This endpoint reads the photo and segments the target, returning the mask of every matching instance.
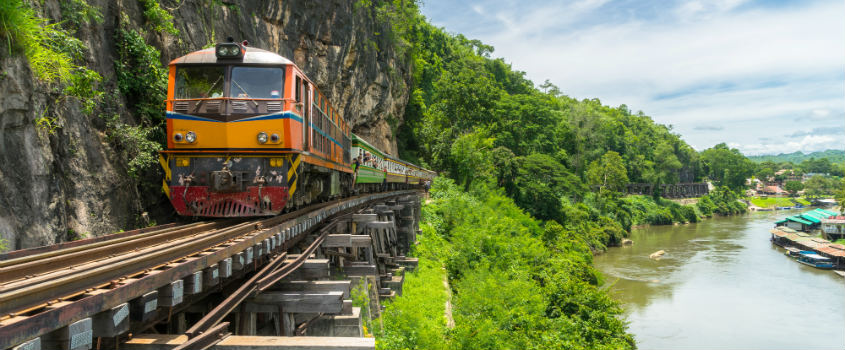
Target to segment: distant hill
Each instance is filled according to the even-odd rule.
[[[758,163],[766,161],[781,162],[791,162],[797,164],[802,162],[807,159],[814,158],[818,159],[823,158],[827,158],[834,163],[841,163],[845,162],[845,150],[828,150],[824,151],[821,151],[804,154],[803,152],[797,151],[793,153],[785,154],[771,155],[749,156],[748,158],[753,161]]]

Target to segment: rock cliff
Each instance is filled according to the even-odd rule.
[[[250,1],[191,0],[161,2],[161,7],[174,17],[173,22],[180,34],[174,35],[153,30],[144,15],[141,2],[135,0],[88,0],[89,4],[101,10],[103,22],[83,25],[75,35],[88,47],[84,64],[104,77],[103,90],[114,91],[116,50],[113,38],[120,21],[144,34],[146,42],[160,51],[162,65],[177,57],[231,37],[249,41],[250,45],[279,53],[298,64],[352,123],[353,131],[392,154],[396,154],[396,143],[392,131],[401,121],[408,98],[409,66],[405,58],[398,54],[386,33],[389,29],[369,6],[357,6],[350,1],[276,0]],[[99,107],[92,115],[82,114],[80,104],[73,99],[63,98],[56,88],[34,80],[26,58],[0,50],[0,205],[0,237],[6,241],[7,249],[18,249],[53,243],[88,235],[98,235],[136,227],[147,222],[145,212],[150,212],[159,224],[169,220],[170,207],[158,192],[159,181],[153,175],[135,179],[127,175],[127,166],[108,139]],[[38,14],[54,23],[65,20],[58,0],[29,1]],[[126,124],[138,124],[137,117],[121,105],[132,96],[119,96],[117,110]]]

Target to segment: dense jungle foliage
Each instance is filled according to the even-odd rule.
[[[383,317],[385,328],[376,332],[379,337],[378,347],[384,349],[631,349],[635,347],[632,337],[626,333],[621,307],[600,288],[601,278],[592,265],[592,251],[583,231],[576,227],[565,227],[553,221],[541,222],[528,215],[500,190],[476,187],[468,193],[450,179],[438,177],[433,184],[430,202],[424,205],[421,241],[413,252],[421,260],[418,272],[406,274],[407,294],[388,306]],[[447,276],[451,289],[453,328],[447,326],[444,305],[450,295],[442,282]],[[603,232],[593,231],[588,235],[598,235],[591,240],[602,240]]]
[[[413,254],[421,258],[419,270],[408,275],[404,297],[387,306],[383,326],[375,330],[380,349],[479,348],[624,349],[636,347],[631,336],[626,333],[621,307],[599,288],[601,277],[592,266],[592,255],[620,242],[634,225],[694,222],[705,216],[743,213],[746,209],[735,192],[744,190],[746,177],[767,175],[785,167],[801,172],[842,172],[839,165],[813,159],[799,165],[753,162],[724,143],[698,153],[668,126],[657,124],[643,112],[603,105],[599,99],[574,100],[548,81],[537,86],[500,58],[492,58],[492,47],[433,26],[421,15],[416,2],[399,0],[358,0],[355,8],[370,7],[379,19],[389,23],[393,31],[385,33],[412,68],[411,97],[397,135],[401,156],[442,173],[434,183],[431,202],[424,205],[424,233]],[[128,174],[142,178],[155,167],[155,152],[163,146],[163,99],[165,76],[158,50],[145,41],[145,30],[132,30],[121,16],[113,33],[116,77],[110,92],[100,85],[102,77],[84,66],[85,48],[72,36],[80,23],[102,21],[101,13],[83,0],[62,1],[63,23],[51,25],[21,0],[0,1],[0,56],[26,55],[35,76],[58,95],[76,97],[88,114],[97,109],[106,126],[106,134],[126,160]],[[654,196],[623,196],[627,183],[663,184],[706,180],[711,180],[719,187],[690,207]],[[178,36],[170,14],[152,0],[140,0],[148,30]],[[130,126],[113,110],[103,107],[124,102],[136,118]],[[451,297],[455,327],[447,326],[443,304]],[[161,178],[151,177],[150,187],[158,187]],[[845,202],[845,185],[837,196]],[[56,122],[48,118],[43,123],[49,127]],[[119,102],[118,92],[129,98]]]
[[[596,250],[618,243],[632,225],[698,221],[698,216],[708,216],[714,213],[735,213],[741,204],[723,203],[703,211],[659,199],[659,193],[638,200],[622,197],[628,183],[661,184],[698,181],[708,178],[735,191],[740,190],[755,166],[737,150],[721,144],[700,153],[695,151],[667,126],[657,124],[642,112],[632,112],[625,105],[614,107],[602,105],[598,99],[578,100],[568,97],[548,81],[538,87],[500,58],[491,58],[493,48],[478,41],[451,34],[432,25],[406,2],[383,2],[382,7],[402,8],[392,13],[402,14],[389,19],[403,36],[407,54],[413,63],[412,93],[398,137],[400,157],[421,163],[453,179],[467,191],[477,186],[503,188],[505,194],[538,220],[554,220],[565,226],[581,226],[586,230],[600,230],[607,233],[589,245]],[[720,201],[724,196],[713,196],[710,201]]]

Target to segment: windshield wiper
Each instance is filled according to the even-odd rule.
[[[203,96],[209,96],[209,94],[214,88],[220,82],[223,77],[224,76],[219,76],[218,78],[206,92]],[[198,111],[201,106],[205,100],[206,99],[201,99],[195,106],[194,111]]]
[[[236,86],[238,88],[248,97],[249,97],[249,95],[247,91],[234,80],[232,80],[232,84]],[[250,101],[254,103],[256,110],[258,109],[258,104],[254,99],[250,99]]]

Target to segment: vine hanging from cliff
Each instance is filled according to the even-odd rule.
[[[130,28],[128,17],[124,14],[115,33],[115,44],[117,56],[115,63],[116,78],[119,91],[126,99],[128,106],[138,118],[140,125],[132,126],[123,123],[118,115],[111,113],[106,117],[107,131],[111,142],[121,149],[127,161],[129,175],[134,177],[147,170],[152,169],[156,162],[155,153],[162,148],[165,141],[164,120],[164,106],[162,101],[166,99],[167,72],[160,62],[160,52],[154,47],[146,43],[143,33]],[[111,102],[115,105],[120,98],[114,97]]]
[[[161,53],[154,47],[147,44],[142,33],[128,27],[128,18],[123,16],[121,23],[115,33],[115,42],[117,57],[115,64],[115,69],[118,87],[120,91],[128,100],[129,107],[134,109],[140,118],[142,123],[151,127],[159,127],[163,121],[163,102],[166,98],[167,72],[161,65],[160,59]]]
[[[160,6],[156,0],[138,0],[144,9],[144,16],[148,23],[154,31],[161,32],[165,32],[175,36],[180,34],[179,29],[176,29],[173,23],[173,16],[168,12],[160,7]]]
[[[58,84],[58,87],[64,86],[63,93],[78,99],[82,104],[83,111],[90,114],[103,93],[99,91],[99,83],[103,80],[99,74],[83,65],[86,46],[69,32],[55,23],[51,23],[37,14],[35,10],[20,0],[9,0],[0,2],[0,38],[5,39],[8,55],[22,54],[26,58],[36,78],[47,84]],[[75,19],[81,22],[96,21],[98,12],[87,12],[81,18]],[[58,102],[64,97],[60,96]]]

